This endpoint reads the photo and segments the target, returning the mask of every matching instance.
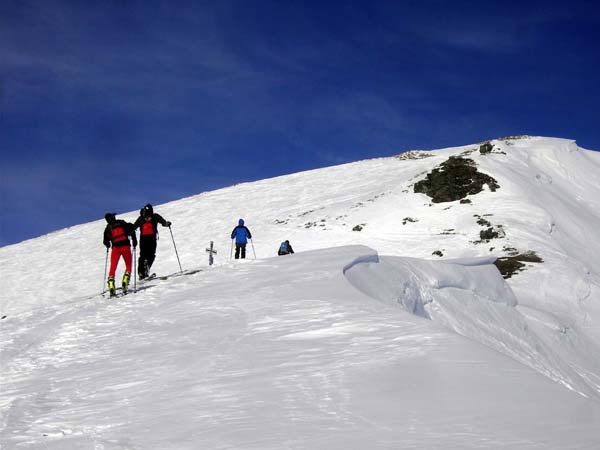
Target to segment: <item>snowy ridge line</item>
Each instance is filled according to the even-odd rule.
[[[577,149],[567,140],[543,138],[494,139],[491,153],[481,154],[479,144],[434,151],[431,158],[414,159],[382,158],[238,185],[154,207],[173,224],[182,266],[205,268],[201,275],[150,282],[151,288],[117,301],[85,298],[103,279],[106,251],[100,242],[105,224],[100,220],[0,249],[3,289],[0,293],[0,330],[0,440],[7,449],[87,450],[235,448],[247,450],[389,448],[552,450],[600,448],[600,239],[600,153]],[[433,203],[427,195],[414,193],[413,186],[452,155],[470,158],[480,172],[493,176],[501,188],[467,196],[468,202]],[[231,229],[243,217],[252,232],[257,260],[229,261]],[[504,280],[491,262],[494,258],[534,251],[544,259]],[[170,239],[160,239],[152,271],[173,274],[179,270],[179,262]],[[278,244],[288,238],[297,254],[277,257]],[[204,249],[214,240],[217,264],[208,269]],[[489,226],[504,236],[485,239],[481,235]],[[119,216],[135,221],[136,210]],[[122,262],[115,277],[122,277]]]

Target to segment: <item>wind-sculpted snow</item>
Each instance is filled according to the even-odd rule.
[[[597,380],[588,380],[580,374],[581,367],[574,368],[570,366],[571,355],[565,360],[529,327],[527,318],[516,309],[517,301],[512,291],[489,258],[451,260],[443,262],[420,260],[412,258],[390,257],[371,255],[357,259],[343,270],[351,284],[369,296],[388,304],[396,305],[413,314],[435,321],[460,334],[497,350],[534,369],[582,395],[600,398]],[[597,363],[592,358],[592,366]]]
[[[360,448],[513,449],[518,450],[596,448],[600,443],[597,431],[600,405],[568,390],[498,352],[394,306],[373,300],[346,281],[365,264],[393,264],[388,257],[380,257],[381,263],[369,262],[377,253],[367,247],[353,246],[300,253],[290,256],[220,265],[192,275],[152,281],[152,287],[110,303],[98,297],[11,317],[3,323],[1,414],[0,427],[3,448],[65,450],[196,449],[339,449]],[[483,288],[473,275],[482,275],[486,266],[439,265],[414,259],[404,261],[425,283],[460,300],[459,291]],[[511,310],[510,298],[503,297],[500,278],[494,288],[480,291],[481,301]]]
[[[511,306],[516,305],[516,299],[509,287],[499,275],[490,258],[474,258],[442,262],[422,260],[411,258],[380,257],[375,254],[357,260],[345,268],[344,272],[351,283],[362,291],[375,298],[388,303],[398,304],[411,313],[427,318],[431,318],[427,306],[443,296],[444,289],[453,289],[461,293],[467,292],[484,301],[501,303]]]

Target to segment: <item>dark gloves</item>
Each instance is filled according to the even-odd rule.
[[[165,226],[168,227],[170,227],[172,223],[170,221],[166,221],[166,222]]]

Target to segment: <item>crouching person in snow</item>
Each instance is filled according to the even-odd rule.
[[[148,204],[140,210],[140,215],[133,225],[135,229],[140,228],[140,254],[138,262],[138,273],[140,280],[149,276],[149,271],[155,259],[157,245],[158,227],[159,222],[164,227],[170,227],[171,223],[158,214],[154,212],[151,204]]]
[[[287,241],[282,242],[280,246],[278,251],[278,255],[282,256],[280,255],[294,254],[294,251],[288,239]]]
[[[135,249],[137,245],[137,240],[133,224],[121,220],[117,220],[115,213],[108,213],[104,216],[107,223],[104,233],[104,245],[109,249],[112,245],[111,260],[108,281],[109,292],[111,297],[116,295],[115,278],[116,268],[122,255],[125,262],[126,268],[122,281],[122,288],[126,293],[131,275],[132,265],[132,258],[129,237],[130,235]]]
[[[244,259],[246,255],[246,250],[247,240],[252,238],[250,231],[244,224],[244,219],[239,219],[238,225],[233,230],[231,234],[231,239],[235,239],[236,243],[235,250],[235,259],[239,259],[241,251],[241,258]]]

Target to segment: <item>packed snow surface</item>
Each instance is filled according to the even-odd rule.
[[[111,301],[102,296],[106,253],[102,245],[103,219],[0,249],[3,290],[0,296],[1,336],[0,447],[4,449],[366,449],[600,449],[600,154],[577,147],[573,141],[543,138],[493,140],[493,152],[481,155],[477,145],[365,161],[239,185],[154,207],[174,225],[161,231],[154,273],[171,277],[137,284],[137,292]],[[427,196],[413,193],[412,185],[453,154],[472,158],[480,171],[494,177],[501,188],[469,196],[470,203],[431,203]],[[543,259],[504,281],[492,261],[515,252],[533,251]],[[231,260],[230,232],[241,216],[254,234],[247,260]],[[502,234],[498,239],[480,241],[481,217]],[[274,257],[281,241],[289,238],[297,254]],[[208,267],[206,250],[212,240],[217,250],[216,265]],[[138,214],[132,211],[118,216],[132,222]],[[180,274],[174,242],[184,269],[195,269]]]

